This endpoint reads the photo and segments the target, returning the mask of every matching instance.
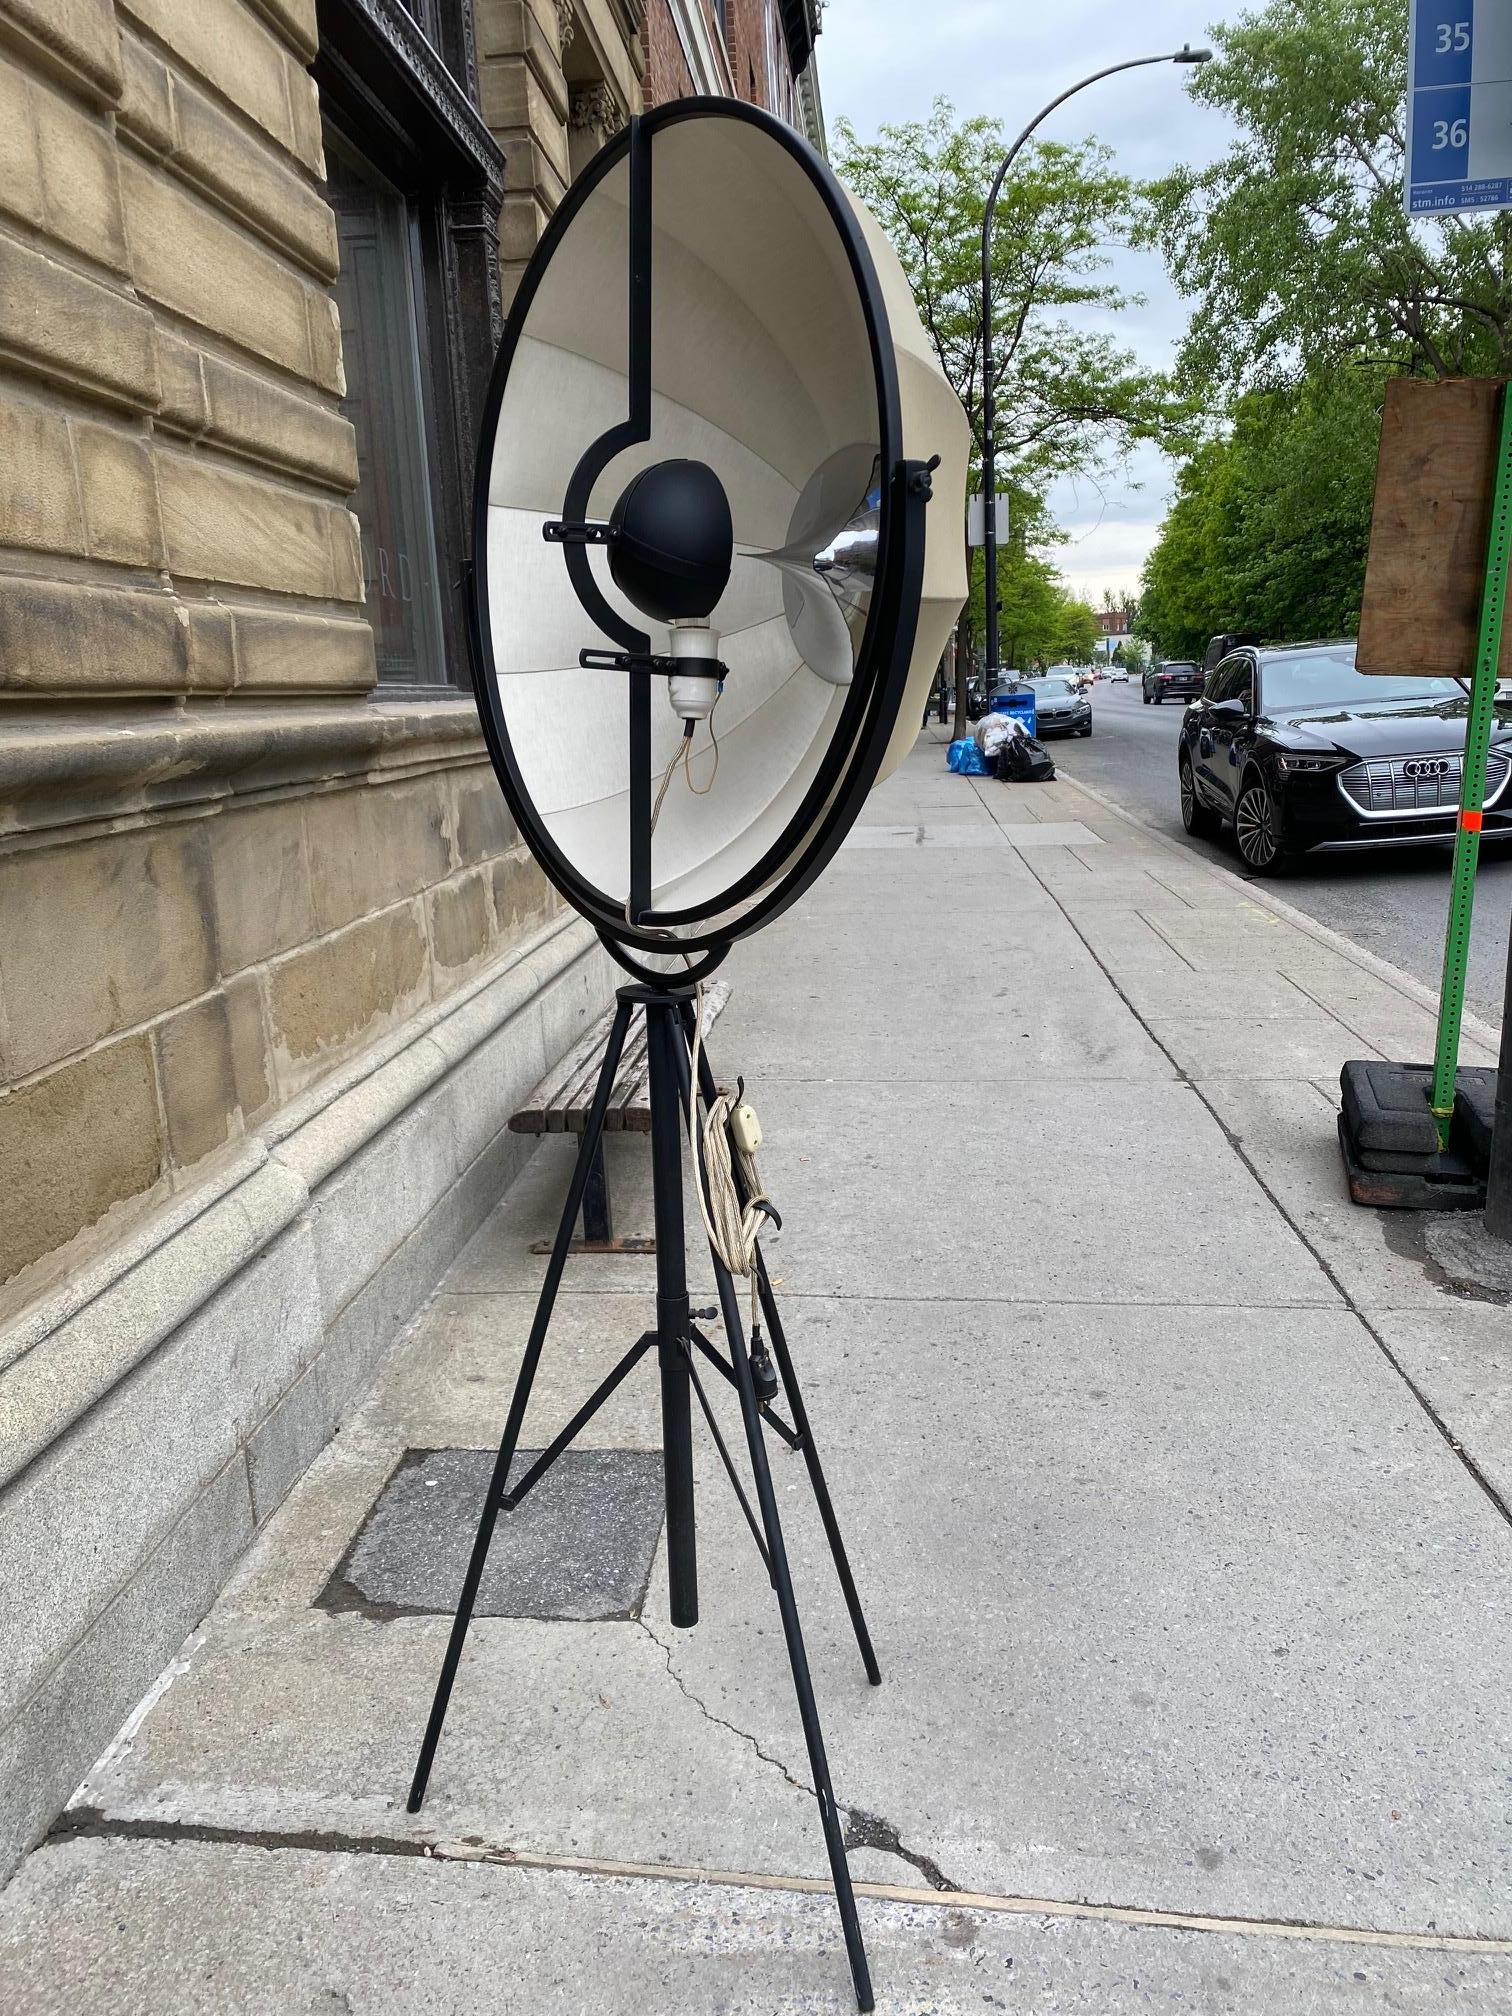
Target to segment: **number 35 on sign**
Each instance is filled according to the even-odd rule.
[[[1411,216],[1503,208],[1512,205],[1512,0],[1411,0],[1405,206]]]

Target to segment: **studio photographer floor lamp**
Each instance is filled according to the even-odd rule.
[[[732,947],[795,901],[832,858],[874,783],[904,755],[965,587],[960,527],[968,448],[966,417],[933,362],[900,268],[878,229],[801,139],[764,113],[734,101],[690,98],[634,121],[574,183],[522,280],[494,371],[478,455],[471,593],[475,684],[489,752],[522,837],[556,888],[592,925],[627,974],[495,1464],[409,1796],[412,1813],[423,1801],[494,1530],[653,1351],[660,1378],[670,1617],[678,1629],[698,1622],[692,1414],[697,1401],[771,1581],[781,1618],[859,2007],[872,2008],[872,1990],[767,1457],[767,1430],[802,1453],[869,1680],[881,1678],[763,1256],[753,1117],[718,1094],[699,1028],[700,985]],[[657,1275],[655,1319],[523,1476],[511,1472],[574,1226],[628,1032],[637,1013],[646,1020]],[[709,1243],[724,1332],[722,1349],[691,1318],[684,1235],[684,1147]],[[754,1491],[753,1507],[699,1375],[704,1365],[738,1392]],[[747,1334],[734,1275],[749,1277],[752,1323]]]

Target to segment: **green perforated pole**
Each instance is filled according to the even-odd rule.
[[[1498,449],[1476,658],[1472,681],[1444,961],[1431,1105],[1441,1148],[1448,1146],[1456,1093],[1456,1077],[1484,799],[1512,551],[1512,400],[1505,385],[1501,397]]]

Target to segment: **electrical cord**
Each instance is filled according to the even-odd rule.
[[[704,987],[696,986],[694,1029],[690,1052],[690,1097],[686,1120],[700,1215],[713,1253],[730,1274],[750,1281],[751,1363],[762,1403],[775,1396],[776,1378],[763,1342],[759,1317],[759,1284],[755,1261],[761,1229],[768,1220],[780,1226],[778,1214],[765,1193],[754,1151],[739,1147],[731,1127],[731,1116],[743,1099],[743,1080],[734,1094],[721,1094],[704,1106],[698,1086],[704,1022]],[[712,789],[719,768],[719,747],[710,715],[710,731],[714,762],[708,783],[701,788],[693,785],[690,762],[695,723],[689,720],[661,779],[651,816],[652,834],[679,763],[691,792],[700,797]],[[685,964],[692,966],[692,958],[678,947]],[[656,932],[675,944],[675,934]],[[625,906],[627,921],[631,921],[629,899]]]
[[[702,787],[694,786],[691,774],[692,737],[691,724],[682,746],[684,774],[690,791],[694,796],[705,796],[712,790],[718,774],[720,752],[714,728],[714,715],[712,710],[708,719],[714,763],[707,784]]]
[[[707,1102],[699,1125],[699,1065],[703,1034],[704,990],[701,983],[697,988],[691,1059],[691,1086],[693,1094],[688,1113],[688,1134],[694,1165],[700,1213],[712,1249],[727,1271],[750,1281],[753,1352],[760,1344],[758,1282],[755,1264],[757,1246],[764,1223],[776,1215],[762,1184],[755,1153],[737,1146],[730,1124],[732,1113],[742,1097],[743,1087]],[[740,1186],[734,1180],[738,1167]]]

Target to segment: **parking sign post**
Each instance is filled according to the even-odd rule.
[[[1512,8],[1495,0],[1410,0],[1405,207],[1410,218],[1512,207]],[[1512,399],[1504,386],[1476,654],[1472,678],[1431,1099],[1440,1146],[1447,1148],[1452,1124],[1475,883],[1512,545]]]
[[[1462,776],[1461,802],[1455,848],[1431,1102],[1441,1148],[1448,1145],[1455,1102],[1456,1079],[1490,740],[1493,726],[1512,550],[1512,396],[1502,387],[1497,455],[1476,655],[1472,677]]]

